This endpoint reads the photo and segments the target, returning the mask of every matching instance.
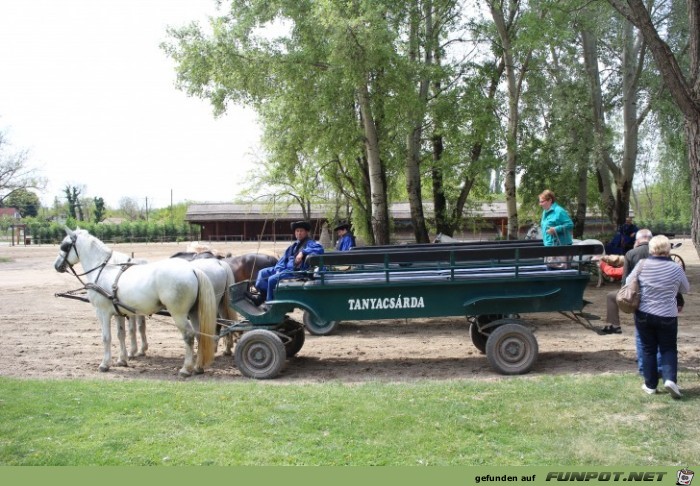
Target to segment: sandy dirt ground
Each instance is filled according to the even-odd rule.
[[[81,285],[73,275],[56,273],[52,265],[58,254],[58,245],[16,246],[0,246],[0,372],[1,376],[65,379],[79,378],[109,380],[179,380],[178,371],[182,365],[184,349],[180,333],[166,317],[154,316],[147,321],[149,348],[146,356],[130,359],[128,367],[114,366],[118,352],[116,333],[113,329],[113,365],[108,373],[97,371],[102,355],[101,335],[93,308],[89,303],[57,297],[56,293],[77,289]],[[289,360],[280,376],[269,383],[301,383],[333,381],[351,383],[375,381],[396,382],[420,380],[499,379],[503,377],[492,370],[485,356],[474,347],[469,337],[467,321],[463,317],[407,320],[344,322],[329,336],[307,336],[305,345],[296,357]],[[588,374],[636,372],[633,322],[631,316],[622,314],[623,333],[619,335],[599,335],[557,313],[522,315],[534,327],[539,347],[539,357],[530,375],[550,374]],[[684,244],[675,251],[685,259],[691,287],[680,321],[679,338],[679,368],[689,372],[693,383],[683,382],[684,388],[700,388],[700,260],[690,240],[679,240]],[[125,244],[113,245],[114,250],[155,261],[186,249],[187,243]],[[232,358],[223,355],[221,345],[215,361],[205,374],[186,378],[193,381],[221,381],[232,382],[249,380],[238,372]],[[592,302],[585,310],[603,319],[591,322],[599,327],[605,324],[605,294],[619,285],[608,283],[598,290],[592,281],[583,297]],[[236,255],[258,250],[258,245],[250,242],[213,246],[218,250]],[[286,243],[262,244],[261,250],[285,251]]]

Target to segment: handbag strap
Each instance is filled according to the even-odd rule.
[[[644,265],[646,261],[646,259],[643,259],[639,261],[637,265],[639,265],[639,270],[637,274],[636,279],[638,280],[644,267]]]
[[[558,235],[558,233],[555,228],[555,231],[554,235],[556,239],[556,245],[554,246],[562,246],[561,243],[560,239]]]

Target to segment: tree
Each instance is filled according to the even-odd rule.
[[[274,1],[250,1],[235,0],[231,2],[229,15],[212,20],[213,34],[207,37],[197,25],[168,31],[174,42],[164,47],[177,64],[179,85],[190,93],[209,99],[218,112],[224,112],[228,101],[245,103],[264,115],[264,106],[295,108],[284,113],[285,128],[291,133],[307,132],[304,154],[314,157],[316,164],[336,160],[336,154],[344,161],[366,160],[370,199],[372,234],[377,243],[389,243],[388,185],[397,179],[387,177],[387,165],[397,157],[386,145],[388,128],[383,123],[391,80],[384,75],[395,62],[392,39],[397,34],[388,28],[392,3],[361,0],[348,2]],[[290,27],[273,39],[260,34],[260,28],[280,19]],[[353,115],[352,124],[335,125],[336,113]],[[324,135],[329,132],[342,137],[331,139]]]
[[[41,203],[39,198],[35,193],[22,188],[14,190],[10,195],[5,198],[4,203],[5,206],[15,208],[19,211],[22,218],[31,217],[37,217]]]
[[[692,214],[691,235],[696,249],[700,254],[700,2],[696,0],[686,0],[689,36],[688,43],[689,66],[684,74],[679,57],[684,53],[680,50],[676,55],[662,38],[652,21],[649,11],[642,0],[607,0],[611,5],[630,22],[639,29],[654,59],[665,84],[678,108],[683,115],[689,168],[691,177],[692,197]]]
[[[64,191],[68,205],[69,216],[74,219],[78,221],[84,221],[83,213],[82,205],[80,200],[80,196],[84,189],[76,186],[67,185],[64,187]]]
[[[95,223],[100,223],[105,219],[106,213],[106,209],[104,199],[100,197],[96,197],[92,200],[94,200],[95,210],[93,219]]]
[[[121,213],[131,221],[142,219],[142,210],[137,200],[133,198],[129,197],[122,197],[119,201],[119,209]]]
[[[38,176],[37,170],[27,166],[28,158],[28,153],[26,150],[18,151],[11,150],[11,146],[5,131],[0,130],[0,207],[5,206],[5,200],[16,191],[33,189],[40,190],[44,189],[46,185],[46,180]]]

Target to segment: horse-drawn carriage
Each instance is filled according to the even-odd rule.
[[[60,273],[80,262],[84,269],[85,286],[103,329],[104,355],[100,370],[107,371],[110,363],[110,320],[112,316],[145,315],[167,311],[183,334],[185,345],[185,361],[180,373],[185,376],[203,370],[213,359],[215,339],[240,334],[234,353],[235,364],[244,376],[261,379],[273,378],[279,374],[289,357],[296,355],[305,343],[305,329],[316,335],[328,334],[343,320],[371,320],[466,316],[472,342],[487,358],[493,369],[504,374],[527,373],[535,363],[538,352],[537,339],[520,314],[542,312],[556,312],[590,327],[587,316],[581,312],[585,304],[583,294],[590,277],[582,263],[587,255],[601,254],[604,248],[599,243],[545,248],[540,241],[465,242],[374,247],[309,256],[307,260],[313,271],[299,272],[294,278],[280,281],[274,299],[258,307],[246,299],[247,280],[228,286],[229,306],[245,319],[216,318],[217,299],[213,284],[204,272],[179,258],[129,267],[110,263],[115,253],[85,231],[68,232],[54,266]],[[288,316],[295,308],[303,311],[303,324]],[[121,356],[127,357],[121,334]],[[194,338],[199,340],[195,363]]]
[[[471,316],[469,333],[475,346],[484,353],[494,369],[503,374],[522,374],[528,372],[536,361],[538,350],[536,338],[520,314],[540,312],[559,312],[572,319],[591,326],[582,310],[585,304],[583,294],[591,276],[582,266],[573,264],[551,265],[552,260],[580,261],[586,255],[602,254],[604,248],[598,244],[554,247],[543,247],[541,241],[499,241],[374,247],[307,257],[313,271],[298,273],[297,279],[281,280],[273,300],[258,308],[245,298],[246,283],[235,284],[230,290],[230,305],[246,319],[224,327],[221,334],[242,333],[233,355],[238,369],[245,376],[262,379],[278,376],[287,359],[300,351],[305,341],[304,326],[313,334],[323,335],[331,332],[341,320],[371,320],[457,316]],[[303,310],[303,325],[287,315],[295,309]]]

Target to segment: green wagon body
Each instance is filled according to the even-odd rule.
[[[262,308],[255,307],[243,297],[248,284],[244,282],[231,286],[231,306],[247,319],[241,330],[264,330],[276,332],[286,344],[289,356],[289,336],[279,330],[280,326],[289,326],[287,314],[295,309],[303,309],[305,326],[315,334],[327,334],[342,320],[380,320],[385,319],[493,315],[508,316],[538,312],[581,311],[584,305],[583,295],[590,278],[580,264],[552,271],[544,260],[553,257],[565,257],[579,262],[586,255],[603,253],[600,245],[588,245],[548,248],[528,242],[492,242],[488,244],[428,245],[373,248],[343,253],[333,253],[310,257],[310,263],[316,267],[315,272],[298,274],[299,278],[280,281],[275,299]],[[490,338],[488,334],[472,334],[475,345],[482,339],[484,346]],[[258,378],[269,378],[267,368],[261,373],[245,373]],[[502,322],[507,328],[523,325],[510,319]],[[499,321],[484,327],[490,333],[500,326]],[[492,353],[508,353],[507,349],[496,348]],[[500,362],[496,367],[502,372],[509,372]],[[255,358],[237,355],[237,361]],[[535,338],[525,336],[529,342]],[[515,372],[523,372],[517,366]],[[515,333],[525,332],[518,328]]]

